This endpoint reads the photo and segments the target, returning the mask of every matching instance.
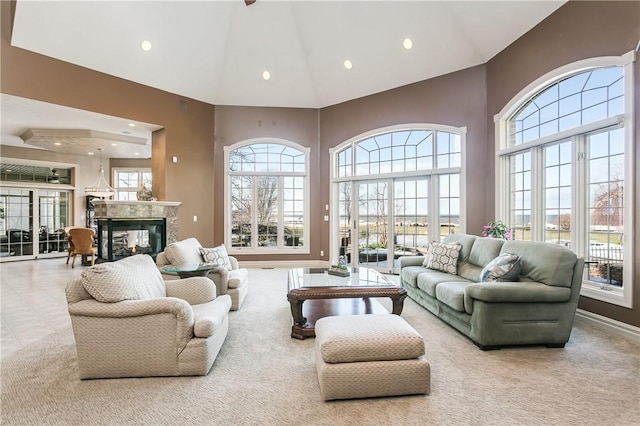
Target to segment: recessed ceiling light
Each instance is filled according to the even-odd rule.
[[[12,170],[10,169],[6,169],[5,172],[12,172]]]
[[[343,65],[344,63],[344,67],[349,70],[352,69],[353,65],[351,61],[347,59],[345,59]]]
[[[54,142],[54,145],[59,146],[61,146],[61,143],[59,142]]]
[[[413,43],[411,39],[409,38],[405,38],[403,41],[403,45],[406,50],[410,50],[413,46]]]
[[[135,127],[137,126],[133,123],[129,123],[129,126],[131,127]]]
[[[270,71],[264,71],[262,74],[262,78],[265,80],[269,80],[271,76],[269,72]]]
[[[95,154],[92,152],[88,152],[88,156],[89,154],[90,156]]]
[[[141,155],[137,152],[135,152],[134,155]]]
[[[113,147],[117,146],[117,143],[111,143],[111,146],[115,146]]]
[[[140,45],[141,49],[144,51],[150,51],[152,46],[151,42],[147,40],[143,40]]]

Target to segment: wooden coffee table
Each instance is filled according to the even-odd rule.
[[[288,278],[288,289],[287,298],[290,304],[293,321],[291,337],[302,339],[309,337],[315,337],[315,320],[327,316],[342,315],[390,313],[373,298],[382,297],[389,297],[393,303],[392,314],[400,315],[403,308],[403,302],[407,295],[406,290],[400,286],[393,283],[375,270],[368,268],[352,268],[350,276],[346,277],[341,277],[328,274],[326,269],[315,269],[297,268],[289,271]]]

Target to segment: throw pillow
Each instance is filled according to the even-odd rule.
[[[445,243],[431,243],[427,258],[426,268],[442,271],[452,274],[457,274],[457,264],[460,252],[462,248],[461,244],[457,243],[453,243],[449,244]]]
[[[514,281],[518,281],[518,277],[521,270],[520,256],[510,253],[502,253],[486,265],[481,272],[480,277],[480,282],[501,281],[505,281],[509,282]]]
[[[427,267],[427,265],[429,258],[429,252],[431,245],[429,244],[426,245],[428,246],[421,247],[417,247],[417,251],[424,256],[423,264],[422,265],[423,267]]]
[[[228,254],[224,245],[219,246],[214,248],[200,248],[200,252],[205,262],[209,262],[214,263],[229,270],[232,270],[232,266]]]
[[[164,251],[166,259],[173,265],[190,264],[198,264],[202,262],[199,250],[201,246],[199,242],[196,238],[191,237],[180,241],[169,244]]]
[[[165,297],[166,293],[165,285],[161,275],[152,258],[147,254],[131,256],[115,262],[101,263],[82,272],[81,277],[82,284],[86,291],[97,301],[105,303],[113,303],[125,300],[144,300]]]

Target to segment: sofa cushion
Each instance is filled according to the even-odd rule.
[[[425,267],[421,266],[405,266],[401,268],[400,274],[401,282],[412,287],[417,287],[417,280],[419,275],[425,272]]]
[[[164,281],[152,258],[148,255],[134,255],[115,262],[101,263],[84,271],[81,275],[82,284],[86,291],[95,299],[104,303],[112,303],[127,300],[144,300],[165,297],[166,293]]]
[[[480,282],[499,281],[518,281],[518,277],[521,269],[520,257],[518,255],[510,253],[502,253],[486,265],[483,269],[480,275]]]
[[[457,265],[460,253],[462,247],[460,243],[453,243],[449,244],[445,243],[437,243],[433,242],[430,246],[426,268],[437,270],[453,274],[457,274]]]
[[[458,275],[454,275],[438,271],[425,269],[423,268],[423,272],[417,276],[417,287],[432,297],[436,297],[436,287],[441,283],[455,281],[469,283],[472,282]]]
[[[167,259],[172,265],[187,264],[197,264],[202,262],[202,256],[199,250],[201,246],[199,242],[196,238],[187,238],[187,239],[173,243],[167,246],[164,252]]]
[[[461,234],[450,234],[443,239],[443,243],[457,243],[461,244],[462,248],[460,254],[459,261],[465,262],[469,260],[469,258],[472,248],[475,242],[481,238],[473,235]]]
[[[548,285],[566,287],[571,287],[574,269],[577,259],[576,254],[564,246],[549,243],[525,241],[511,240],[504,243],[500,253],[512,253],[520,256],[522,269],[520,275],[526,277],[532,281],[544,283]]]
[[[468,261],[473,264],[481,267],[481,268],[485,266],[499,255],[505,240],[490,238],[477,238],[472,247],[470,252]]]
[[[460,312],[465,312],[464,299],[465,288],[472,283],[470,282],[453,281],[449,282],[444,282],[439,284],[436,288],[436,298],[441,302]]]
[[[469,262],[458,262],[457,273],[460,276],[468,280],[476,282],[480,281],[480,275],[483,267],[475,265]]]
[[[214,263],[231,271],[232,267],[225,245],[221,245],[213,248],[204,248],[200,247],[199,250],[205,262],[209,262]]]

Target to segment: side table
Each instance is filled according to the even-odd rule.
[[[197,276],[206,276],[210,271],[219,267],[219,265],[215,263],[207,262],[203,262],[198,264],[194,263],[192,264],[188,264],[166,265],[159,268],[163,272],[171,274],[177,274],[181,278],[185,278]]]

